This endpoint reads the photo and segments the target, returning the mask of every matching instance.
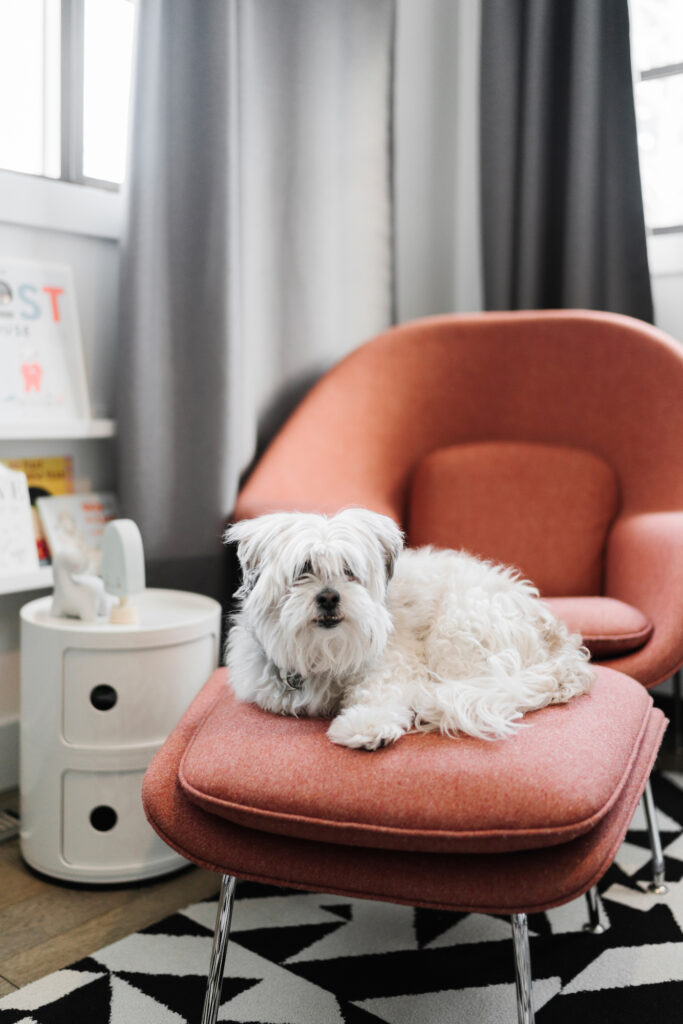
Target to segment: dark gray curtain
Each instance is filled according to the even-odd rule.
[[[627,0],[482,0],[481,121],[482,201],[485,299],[487,309],[552,308],[580,307],[607,310],[651,320],[653,314],[642,205],[631,72]]]
[[[130,162],[126,187],[127,223],[122,247],[120,357],[118,361],[119,482],[124,513],[138,522],[146,545],[149,582],[220,594],[222,562],[221,534],[234,503],[240,475],[254,455],[259,437],[272,430],[293,400],[323,369],[391,322],[393,277],[390,145],[391,135],[394,2],[382,0],[146,0],[138,5],[138,36]]]

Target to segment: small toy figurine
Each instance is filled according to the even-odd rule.
[[[51,614],[56,617],[73,617],[88,621],[94,621],[101,616],[108,617],[115,599],[105,592],[103,580],[98,577],[85,572],[88,566],[87,556],[82,552],[74,550],[68,550],[56,555],[53,561],[54,589]]]

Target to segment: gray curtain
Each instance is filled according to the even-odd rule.
[[[391,145],[394,0],[200,0],[146,0],[139,5],[136,71],[127,195],[127,226],[122,250],[120,355],[118,366],[119,477],[123,511],[139,523],[148,554],[148,575],[152,583],[220,592],[221,532],[234,502],[240,474],[256,451],[258,439],[271,432],[291,404],[323,369],[391,322],[393,303]]]
[[[490,309],[585,307],[620,312],[651,321],[652,304],[639,173],[630,56],[627,0],[483,0],[481,59],[481,143],[485,306]]]

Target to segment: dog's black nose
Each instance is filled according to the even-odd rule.
[[[336,611],[340,598],[339,592],[329,587],[322,590],[316,597],[316,602],[321,611],[328,614]]]

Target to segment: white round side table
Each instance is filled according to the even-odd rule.
[[[149,589],[133,600],[140,612],[140,625],[116,625],[50,616],[51,596],[32,601],[21,608],[21,719],[20,736],[21,852],[28,865],[45,874],[63,880],[91,883],[109,883],[139,880],[173,871],[187,863],[158,838],[146,821],[140,795],[142,778],[150,760],[218,663],[221,611],[219,603],[205,596],[177,591]]]

